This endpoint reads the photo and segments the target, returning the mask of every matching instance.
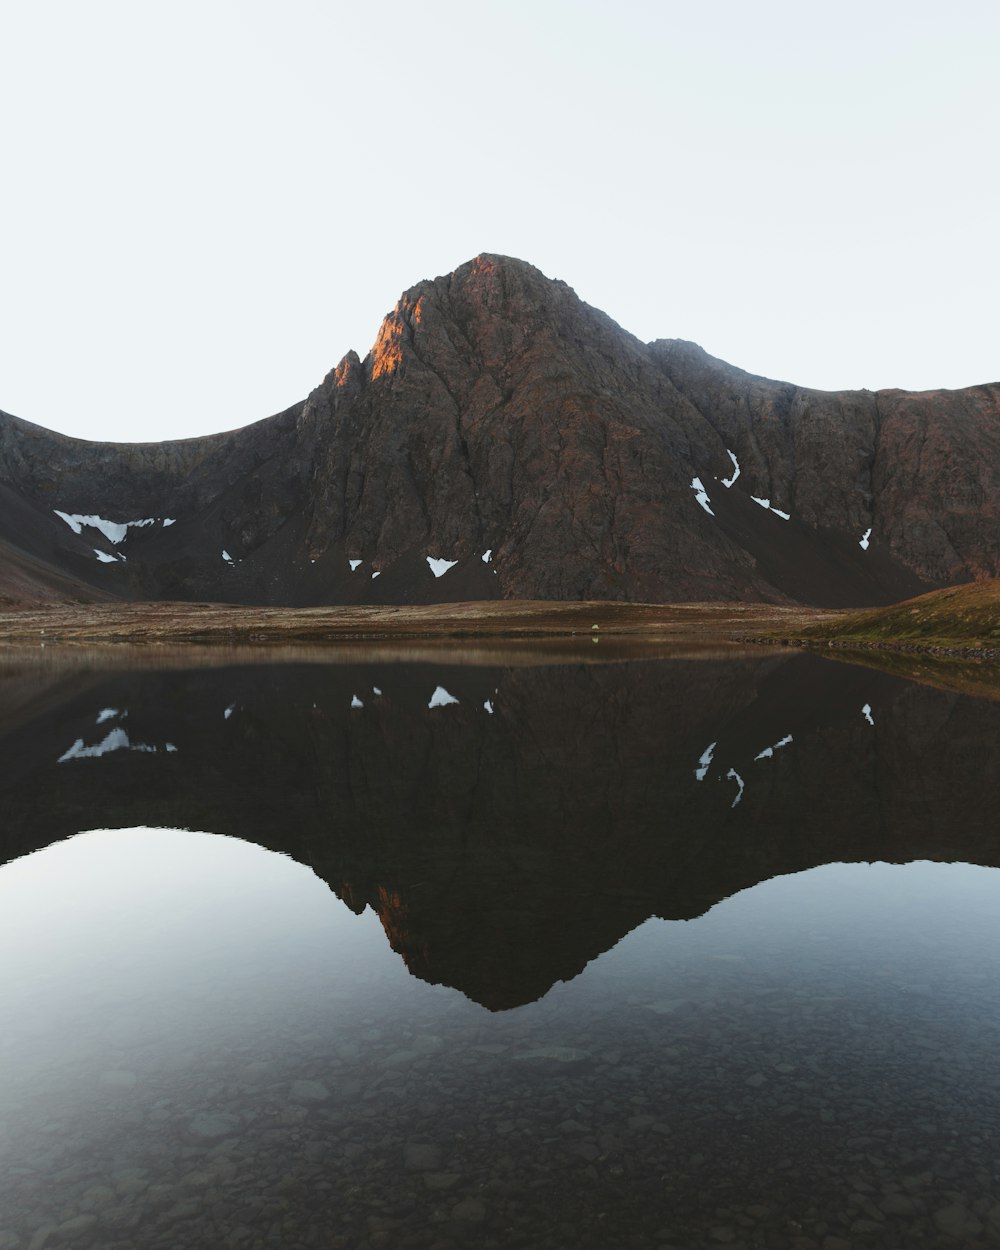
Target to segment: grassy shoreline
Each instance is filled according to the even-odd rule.
[[[886,607],[838,614],[836,619],[807,623],[802,631],[769,630],[758,641],[785,642],[812,648],[820,647],[839,650],[880,651],[941,657],[990,660],[1000,658],[1000,582],[991,580],[942,589]]]
[[[496,645],[640,642],[657,646],[730,647],[737,645],[792,646],[818,651],[897,654],[969,660],[1000,660],[1000,583],[991,581],[944,589],[888,607],[860,611],[751,603],[697,603],[653,604],[612,601],[489,601],[428,605],[312,607],[292,608],[177,602],[26,605],[0,608],[0,647],[150,646],[239,646],[262,647],[370,643],[488,642]]]
[[[493,601],[468,603],[381,607],[264,608],[235,605],[172,603],[129,603],[35,606],[0,611],[0,644],[62,646],[104,644],[125,645],[312,644],[432,639],[461,640],[631,639],[662,643],[746,644],[747,636],[777,629],[797,631],[830,615],[814,609],[757,604],[637,604],[617,602]]]

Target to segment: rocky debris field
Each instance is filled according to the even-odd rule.
[[[225,991],[227,1022],[192,1033],[182,1050],[164,1049],[156,1006],[108,1025],[108,1037],[77,1033],[74,1062],[5,1072],[19,1090],[0,1126],[0,1248],[46,1250],[67,1246],[105,1250],[269,1250],[455,1250],[459,1247],[731,1250],[989,1250],[1000,1235],[993,1162],[996,1138],[995,1029],[984,1021],[984,1002],[997,999],[988,953],[956,970],[949,957],[919,943],[908,960],[831,957],[823,979],[789,975],[796,953],[762,965],[722,946],[707,970],[664,952],[669,991],[616,988],[614,971],[598,971],[599,995],[583,1019],[566,989],[556,990],[529,1015],[485,1013],[466,1001],[393,982],[394,1014],[377,979],[350,1007],[336,994],[287,1020],[263,1018],[258,989],[244,977]],[[195,976],[188,993],[218,997],[218,987]],[[0,1056],[13,1049],[19,1025],[0,1044]],[[816,934],[809,955],[829,950]],[[879,992],[857,993],[874,975]]]

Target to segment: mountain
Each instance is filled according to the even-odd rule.
[[[0,592],[13,561],[29,561],[52,594],[292,605],[453,601],[498,598],[797,601],[826,606],[878,606],[931,588],[1000,575],[1000,385],[931,392],[822,392],[751,376],[678,339],[643,344],[570,290],[522,261],[484,254],[448,275],[413,286],[386,318],[366,359],[350,352],[306,400],[271,418],[230,433],[163,444],[99,444],[68,438],[0,413]]]

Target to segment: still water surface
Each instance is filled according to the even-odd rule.
[[[783,655],[725,661],[507,666],[365,663],[160,670],[11,669],[0,684],[3,757],[0,892],[0,1248],[125,1247],[742,1247],[773,1250],[993,1246],[1000,1242],[998,1142],[1000,1009],[997,705],[828,661]]]

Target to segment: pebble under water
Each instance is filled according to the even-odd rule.
[[[740,1247],[770,1250],[995,1246],[999,1241],[1000,850],[994,824],[996,705],[806,657],[781,659],[507,669],[414,665],[221,668],[178,673],[106,672],[44,691],[7,733],[5,866],[0,867],[0,1250],[238,1247]],[[456,701],[427,708],[440,687]]]

